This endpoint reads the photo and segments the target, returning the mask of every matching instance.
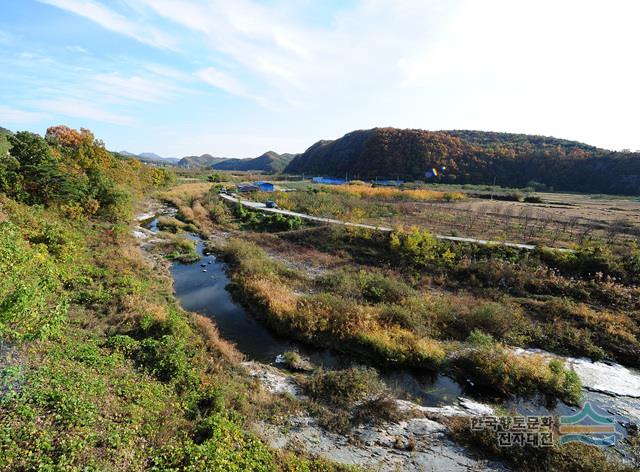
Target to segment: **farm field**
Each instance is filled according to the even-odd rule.
[[[275,199],[282,208],[318,216],[330,217],[388,227],[408,228],[415,226],[426,229],[437,234],[568,248],[590,242],[604,243],[613,248],[621,247],[640,238],[640,199],[633,197],[540,192],[525,193],[519,190],[481,188],[470,190],[457,186],[439,185],[422,188],[423,198],[414,198],[416,190],[403,191],[386,188],[374,189],[388,194],[363,193],[358,185],[353,192],[348,185],[332,187],[305,183],[288,183],[282,185],[299,191],[275,194]],[[273,198],[265,194],[255,196],[259,200]]]

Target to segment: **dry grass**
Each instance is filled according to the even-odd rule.
[[[247,288],[251,291],[253,295],[259,298],[270,312],[277,315],[280,318],[291,315],[295,312],[299,297],[292,292],[288,287],[278,282],[272,280],[261,278],[252,278],[247,280]]]
[[[162,323],[167,320],[168,313],[165,306],[147,300],[144,295],[138,294],[124,295],[120,301],[120,309],[119,314],[123,320],[132,320],[137,322],[149,315],[154,321]]]
[[[161,193],[161,198],[168,200],[177,205],[183,205],[187,202],[191,203],[191,200],[201,198],[206,194],[211,187],[213,183],[203,182],[191,182],[176,186],[165,192]]]
[[[208,350],[213,353],[218,353],[223,356],[225,360],[234,364],[241,363],[244,359],[243,354],[236,349],[235,345],[221,337],[217,327],[210,318],[197,314],[193,314],[192,317],[196,326],[202,335]]]
[[[459,200],[465,198],[464,193],[460,192],[447,193],[446,192],[420,189],[410,190],[403,190],[395,188],[381,187],[373,187],[366,185],[347,185],[349,186],[322,187],[328,191],[353,195],[357,195],[361,198],[366,198],[390,200],[434,201],[445,200],[449,201],[454,200]]]
[[[436,340],[424,337],[420,338],[410,331],[396,326],[383,328],[378,326],[362,332],[359,336],[360,341],[374,350],[389,363],[409,365],[418,367],[435,368],[444,362],[446,354],[443,344]]]

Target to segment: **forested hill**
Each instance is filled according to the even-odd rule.
[[[532,135],[460,130],[436,132],[412,129],[377,128],[351,132],[339,139],[330,141],[319,141],[293,160],[283,171],[290,173],[302,173],[332,176],[367,178],[389,178],[422,179],[433,168],[440,170],[438,177],[432,176],[431,180],[450,183],[491,184],[513,187],[523,187],[534,181],[559,190],[595,193],[640,194],[640,153],[610,151],[574,141]]]
[[[257,171],[269,173],[279,173],[297,156],[293,154],[279,154],[272,151],[269,151],[258,157],[250,159],[229,159],[212,165],[212,168],[219,170]]]
[[[200,156],[188,156],[181,159],[177,165],[183,168],[212,168],[217,170],[238,171],[258,171],[268,173],[277,173],[282,171],[297,155],[293,154],[279,154],[273,151],[269,151],[256,158],[238,158],[216,157],[209,154],[204,154]]]
[[[192,169],[197,168],[210,167],[215,164],[225,161],[230,158],[222,157],[216,157],[209,154],[205,154],[198,156],[188,156],[184,157],[177,162],[178,167]]]

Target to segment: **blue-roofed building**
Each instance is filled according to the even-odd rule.
[[[265,192],[275,192],[275,185],[272,183],[267,182],[263,181],[258,181],[254,183],[259,189],[260,191]]]

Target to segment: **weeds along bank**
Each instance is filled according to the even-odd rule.
[[[30,134],[16,133],[11,157],[0,162],[0,181],[5,185],[0,196],[0,328],[2,339],[0,356],[0,470],[64,469],[71,470],[335,470],[334,466],[268,449],[250,430],[249,423],[269,407],[269,401],[235,364],[240,354],[218,337],[216,328],[208,319],[182,311],[174,300],[170,280],[147,266],[130,234],[129,218],[139,198],[171,181],[170,173],[114,157],[86,131],[78,132],[64,128],[47,134],[46,140]]]

